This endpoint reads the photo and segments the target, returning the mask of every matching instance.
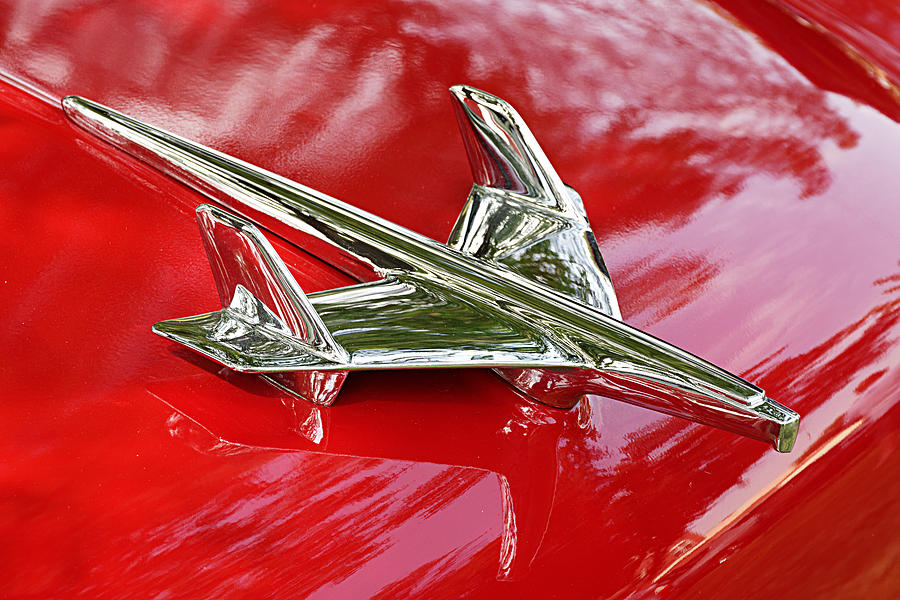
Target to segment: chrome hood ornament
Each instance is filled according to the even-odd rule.
[[[555,407],[572,408],[584,394],[601,394],[775,444],[776,450],[789,453],[797,436],[799,415],[765,396],[763,390],[687,352],[622,323],[616,297],[578,193],[561,181],[521,117],[504,100],[468,86],[454,86],[451,91],[475,183],[446,245],[262,169],[154,127],[83,98],[68,96],[61,104],[75,123],[237,212],[243,217],[209,205],[198,206],[197,217],[223,308],[216,312],[155,323],[153,330],[237,371],[261,373],[286,389],[319,405],[332,404],[349,370],[488,366],[525,395]],[[253,221],[266,225],[364,283],[354,286],[306,295]]]

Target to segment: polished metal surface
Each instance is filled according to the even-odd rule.
[[[562,183],[521,118],[505,101],[471,87],[451,88],[476,183],[447,246],[306,187],[84,99],[71,96],[63,100],[64,111],[77,124],[251,219],[247,220],[209,206],[198,208],[198,218],[223,305],[222,311],[158,323],[153,330],[236,370],[265,373],[284,387],[318,404],[331,404],[349,370],[445,367],[493,367],[518,390],[544,403],[570,409],[585,394],[601,394],[773,443],[778,451],[789,452],[796,438],[800,416],[767,397],[761,389],[703,360],[621,322],[616,297],[578,195]],[[306,296],[252,221],[267,225],[365,283]]]
[[[451,233],[448,245],[467,254],[497,263],[592,306],[617,319],[621,316],[615,292],[579,195],[575,190],[562,182],[521,117],[505,101],[468,86],[454,86],[450,90],[475,182],[465,205]]]

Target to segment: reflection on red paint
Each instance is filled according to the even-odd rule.
[[[149,333],[150,323],[219,307],[193,217],[198,196],[70,129],[49,105],[0,82],[0,345],[6,352],[0,371],[0,574],[11,597],[247,597],[481,597],[772,596],[785,590],[772,568],[791,573],[791,588],[811,597],[896,597],[900,485],[886,474],[897,472],[900,384],[898,211],[894,157],[900,138],[889,87],[846,52],[838,63],[841,41],[878,66],[894,50],[884,3],[865,3],[850,39],[846,10],[835,0],[816,6],[820,29],[777,18],[777,13],[687,2],[462,5],[456,2],[343,3],[301,8],[277,1],[242,4],[145,0],[128,3],[0,2],[0,71],[54,95],[83,94],[280,173],[439,239],[445,238],[472,182],[445,95],[450,83],[471,83],[514,102],[561,174],[583,196],[628,321],[753,380],[805,416],[794,454],[780,457],[759,443],[596,396],[570,414],[532,405],[485,370],[362,374],[348,377],[340,403],[324,411],[287,403],[278,389],[253,378],[224,376]],[[346,278],[281,239],[274,243],[311,292],[346,284]]]

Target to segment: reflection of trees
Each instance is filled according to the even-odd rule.
[[[896,26],[900,19],[900,7],[896,3],[877,0],[787,0],[785,4],[793,7],[807,20],[827,27],[828,30],[846,40],[861,53],[868,57],[880,67],[884,68],[895,82],[900,78],[900,29]]]
[[[180,378],[149,383],[148,391],[176,411],[169,422],[169,433],[201,453],[228,457],[246,453],[309,452],[343,456],[350,460],[371,459],[426,465],[442,464],[479,472],[479,485],[486,470],[497,475],[501,487],[502,522],[491,519],[501,532],[502,554],[488,537],[479,543],[493,546],[494,568],[499,580],[527,576],[531,561],[539,551],[554,502],[557,472],[557,447],[562,431],[576,427],[580,411],[567,412],[514,400],[497,402],[483,397],[486,388],[505,388],[500,381],[484,372],[411,371],[406,382],[429,381],[427,404],[393,399],[394,395],[405,396],[392,381],[397,375],[373,372],[367,384],[362,373],[355,373],[338,410],[322,409],[303,401],[287,402],[287,422],[281,393],[258,378],[214,367],[204,358],[192,358],[194,362],[220,377]],[[402,508],[407,502],[399,492],[392,500],[397,506],[385,511],[384,530],[402,528],[409,522],[432,517],[467,495],[466,486],[460,486],[456,497],[446,487],[433,491],[434,480],[419,484],[412,480],[402,493],[416,496],[416,507],[437,493],[433,507],[422,514]],[[354,529],[347,522],[362,518],[368,522],[372,517],[351,510],[335,520],[335,530]],[[295,495],[301,503],[307,489],[285,487],[282,493]],[[313,414],[319,428],[311,437],[305,429]],[[478,505],[480,512],[497,503],[495,496]],[[243,392],[234,400],[229,392],[237,384]],[[456,383],[450,389],[439,382],[449,377]],[[358,402],[355,391],[365,391],[366,402]],[[338,486],[329,493],[338,497],[344,491]]]
[[[728,450],[741,441],[707,427],[688,426],[678,419],[664,419],[634,432],[623,446],[611,449],[601,435],[587,435],[583,444],[567,444],[563,471],[591,484],[586,490],[566,488],[557,502],[566,503],[590,497],[604,501],[604,512],[588,535],[618,543],[617,552],[609,554],[609,572],[625,569],[649,581],[677,557],[669,548],[679,548],[682,540],[689,539],[688,550],[696,541],[696,533],[686,532],[684,527],[705,513],[714,500],[737,484],[764,450],[752,454]],[[859,418],[866,418],[865,426],[841,446],[842,452],[830,452],[825,461],[860,462],[844,484],[842,477],[830,478],[828,494],[805,482],[784,490],[796,500],[754,504],[750,512],[757,517],[738,522],[736,532],[727,533],[697,558],[711,561],[730,544],[759,539],[760,543],[737,561],[733,575],[750,577],[758,585],[757,572],[750,568],[755,553],[764,551],[769,560],[789,561],[795,569],[808,569],[812,565],[822,565],[821,577],[846,588],[846,582],[830,571],[833,562],[824,555],[838,547],[867,548],[872,533],[896,531],[897,521],[893,516],[896,492],[866,493],[864,503],[858,500],[860,492],[873,486],[872,478],[891,469],[874,466],[891,454],[872,445],[873,429],[896,447],[897,398],[874,394],[864,401],[857,401],[847,414],[837,413],[834,422],[814,434],[814,443],[791,462],[798,466]],[[859,319],[807,352],[786,358],[777,350],[748,376],[766,389],[775,390],[803,415],[808,415],[843,391],[861,395],[886,373],[884,359],[900,344],[900,272],[874,281],[882,291],[885,300]],[[849,503],[844,521],[822,529],[823,544],[810,543],[802,516],[808,501],[815,501],[812,513],[833,521],[837,505]],[[673,577],[696,578],[718,570],[704,567],[677,571],[659,584],[671,583]],[[789,524],[785,533],[770,532],[771,521],[779,517]],[[872,560],[865,569],[878,572],[878,549],[867,554]],[[623,536],[622,522],[637,523],[631,536]],[[696,471],[686,478],[681,466],[690,464]],[[870,585],[876,582],[853,575],[853,581]],[[797,515],[783,512],[786,507],[797,507]],[[895,543],[889,551],[894,557],[900,550]],[[617,460],[609,459],[610,452],[618,453]],[[865,510],[857,516],[857,509],[865,504]],[[777,578],[766,582],[778,586]],[[679,581],[679,590],[687,581]]]
[[[900,316],[900,273],[875,280],[874,285],[883,288],[882,293],[887,297],[883,303],[872,308],[864,317],[841,330],[822,343],[808,351],[793,357],[783,357],[776,353],[760,364],[748,376],[764,381],[772,389],[784,390],[785,395],[795,397],[799,412],[814,407],[824,398],[830,397],[853,382],[856,387],[866,382],[862,374],[870,374],[869,365],[873,365],[897,344],[898,339],[896,331]]]
[[[642,317],[642,327],[649,327],[688,305],[696,296],[703,292],[719,273],[718,266],[697,255],[687,254],[680,254],[675,258],[653,257],[649,260],[624,265],[615,272],[615,284],[629,290],[632,296],[641,298],[642,306],[654,307],[653,313]]]
[[[361,177],[360,167],[375,172],[396,164],[436,165],[433,126],[450,135],[444,86],[446,82],[468,81],[509,98],[532,125],[567,179],[579,185],[601,237],[615,213],[627,206],[629,219],[662,221],[676,214],[685,216],[712,195],[733,195],[750,175],[761,173],[797,180],[805,196],[819,194],[830,181],[818,147],[827,140],[845,148],[854,145],[857,135],[828,104],[825,94],[804,82],[779,56],[761,53],[755,43],[712,11],[689,2],[674,8],[669,1],[649,0],[642,6],[523,3],[460,7],[451,2],[395,3],[387,6],[360,4],[322,12],[287,9],[276,3],[227,10],[212,2],[196,2],[172,7],[147,3],[71,8],[69,2],[13,3],[1,17],[5,64],[60,96],[73,89],[182,132],[290,174],[323,177],[322,172]],[[391,208],[380,197],[370,205],[409,224],[422,217],[436,229],[427,233],[443,238],[433,211],[448,225],[459,205],[444,207],[413,201]],[[405,106],[409,97],[421,98],[424,109]],[[296,140],[297,147],[282,147],[285,139]],[[326,77],[328,85],[310,85]]]
[[[418,525],[423,535],[436,536],[435,528],[448,527],[441,510],[452,516],[454,501],[494,487],[493,477],[480,471],[421,464],[414,465],[374,459],[358,459],[301,453],[255,453],[236,459],[246,470],[220,489],[210,488],[205,501],[184,503],[182,518],[160,520],[157,526],[131,532],[129,536],[109,536],[105,542],[109,550],[118,552],[118,560],[105,563],[106,572],[128,580],[132,589],[153,590],[178,595],[200,594],[207,597],[235,597],[235,590],[250,589],[267,597],[301,597],[330,588],[347,589],[340,585],[384,553],[411,551],[401,545],[406,540],[392,537],[386,525]],[[434,561],[448,571],[491,543],[491,531],[486,539],[473,539],[471,548],[460,548],[456,556],[440,556]],[[269,560],[271,556],[292,557],[301,566],[302,578],[282,560]],[[370,573],[370,582],[357,589],[374,591],[382,574]],[[496,549],[492,558],[482,558],[496,570]],[[429,544],[424,543],[420,551],[429,552]],[[148,556],[147,547],[157,548]]]
[[[444,89],[448,83],[469,82],[509,99],[530,124],[563,177],[580,189],[602,248],[605,236],[649,223],[678,224],[714,197],[733,197],[755,174],[795,181],[806,198],[823,192],[832,180],[821,147],[851,148],[859,137],[819,88],[810,85],[782,57],[762,49],[746,32],[704,5],[648,0],[641,6],[503,2],[489,6],[434,1],[338,5],[317,11],[263,3],[225,9],[210,0],[169,7],[148,2],[96,7],[89,4],[12,2],[0,11],[0,55],[4,64],[58,95],[74,90],[324,190],[443,241],[462,204],[467,172]],[[678,273],[687,281],[708,281],[717,267],[700,257],[678,258]],[[614,282],[642,280],[642,265],[623,265],[633,273],[612,272]],[[691,300],[684,290],[658,312],[660,317]],[[430,173],[454,173],[451,177],[432,178]],[[868,100],[885,111],[884,100]],[[684,287],[696,295],[703,287]],[[377,180],[378,194],[367,186]],[[855,82],[866,76],[854,70]]]
[[[758,35],[818,87],[845,95],[872,106],[894,120],[900,120],[900,91],[885,71],[856,49],[830,31],[788,8],[783,3],[770,0],[751,3],[729,0],[721,0],[717,2]],[[857,21],[862,16],[878,13],[876,9],[860,10],[859,2],[854,1],[852,21]],[[811,6],[806,6],[814,13],[820,12]],[[835,20],[827,18],[826,23],[834,24]],[[829,3],[815,2],[818,6]],[[898,22],[895,15],[892,22]]]

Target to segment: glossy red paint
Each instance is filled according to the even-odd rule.
[[[897,87],[862,58],[898,46],[859,24],[847,37],[847,20],[822,9],[815,28],[779,7],[665,1],[641,4],[393,2],[381,7],[351,1],[300,8],[289,2],[27,2],[0,2],[0,70],[19,87],[0,83],[0,346],[5,352],[0,370],[0,596],[7,597],[651,597],[896,597],[900,591],[900,482],[900,369],[900,204],[896,185]],[[352,374],[337,405],[324,410],[292,402],[256,378],[226,373],[150,334],[153,321],[217,308],[216,293],[192,215],[200,197],[69,126],[51,100],[79,93],[292,178],[436,238],[445,238],[470,186],[469,172],[445,89],[462,81],[510,99],[527,121],[564,179],[582,194],[628,321],[746,377],[804,415],[796,449],[783,456],[754,441],[596,396],[569,413],[531,404],[486,370]],[[276,246],[309,292],[345,284],[345,277],[281,240]]]

